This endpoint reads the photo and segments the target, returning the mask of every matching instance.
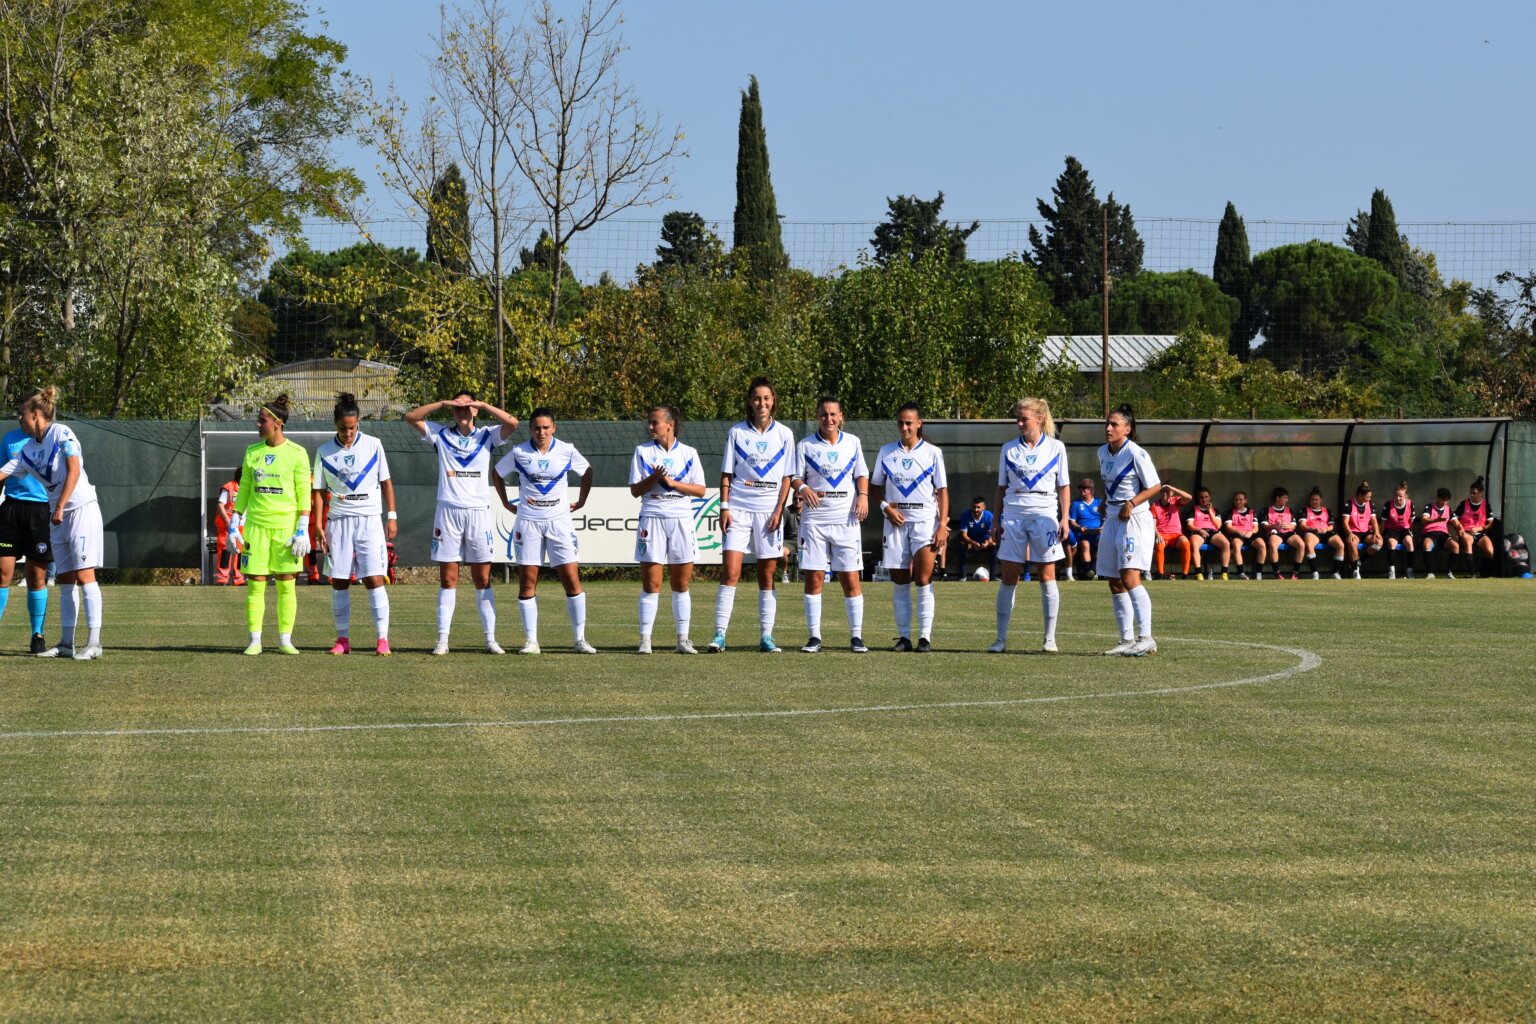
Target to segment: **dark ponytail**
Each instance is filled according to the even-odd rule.
[[[333,421],[338,423],[346,417],[360,417],[361,413],[355,395],[349,392],[342,392],[337,394],[336,401],[333,411]]]
[[[1125,422],[1129,429],[1128,434],[1128,439],[1134,442],[1138,441],[1136,416],[1130,404],[1123,404],[1110,412],[1110,418],[1118,416]]]
[[[1477,490],[1486,493],[1486,486],[1484,477],[1480,476],[1471,484],[1471,489]]]

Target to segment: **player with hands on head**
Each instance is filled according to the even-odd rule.
[[[51,512],[47,488],[39,475],[28,473],[9,477],[3,484],[4,501],[0,505],[0,617],[8,605],[17,559],[24,558],[27,590],[27,610],[30,621],[30,653],[36,656],[48,648],[43,634],[48,598],[48,567],[53,558],[51,542]],[[0,441],[0,466],[17,458],[22,450],[34,438],[19,424]],[[18,409],[18,424],[25,422],[24,402]]]
[[[255,420],[261,441],[247,448],[241,464],[241,481],[228,534],[229,545],[240,555],[239,565],[247,579],[246,608],[249,642],[245,655],[261,655],[266,589],[269,577],[276,581],[280,653],[299,654],[291,641],[298,607],[295,578],[311,548],[309,525],[311,501],[311,468],[306,450],[284,436],[284,426],[290,415],[289,396],[283,394],[261,406]]]
[[[842,431],[844,415],[840,400],[830,396],[819,399],[816,414],[819,430],[799,443],[796,462],[799,472],[790,483],[802,506],[798,540],[800,567],[804,575],[804,608],[810,638],[800,651],[813,654],[822,650],[822,590],[827,573],[836,573],[843,592],[852,653],[865,653],[869,650],[862,639],[863,603],[860,576],[863,566],[860,525],[869,514],[869,471],[859,438]]]
[[[447,655],[461,560],[469,565],[487,653],[499,655],[505,653],[496,641],[496,606],[490,578],[494,531],[489,480],[493,462],[492,453],[518,427],[518,420],[507,412],[476,399],[472,392],[460,391],[453,399],[428,403],[406,413],[405,419],[439,455],[439,479],[431,558],[439,564],[440,574],[437,614],[437,642],[431,654]],[[427,417],[447,408],[454,418],[451,425],[428,422]],[[476,427],[476,416],[482,412],[497,420],[498,426]]]
[[[1130,405],[1122,405],[1107,416],[1105,428],[1106,443],[1097,452],[1105,488],[1108,513],[1100,546],[1097,571],[1109,584],[1120,641],[1103,654],[1111,656],[1141,656],[1156,652],[1157,646],[1152,635],[1152,602],[1141,579],[1150,568],[1157,527],[1147,503],[1163,488],[1149,454],[1136,443],[1136,418]],[[1133,639],[1133,627],[1140,627]]]
[[[1070,477],[1066,447],[1055,435],[1055,424],[1047,401],[1039,398],[1023,398],[1015,405],[1014,414],[1020,435],[1001,446],[996,497],[1000,520],[994,524],[994,538],[999,542],[1000,584],[995,603],[996,638],[987,653],[1005,653],[1016,588],[1028,558],[1041,587],[1044,634],[1041,651],[1054,654],[1058,649],[1055,635],[1060,603],[1055,564],[1066,555],[1062,543],[1069,530]]]
[[[1164,480],[1157,499],[1150,506],[1156,527],[1156,536],[1154,556],[1156,575],[1164,579],[1173,579],[1173,574],[1164,572],[1166,549],[1172,546],[1181,556],[1181,577],[1188,577],[1192,559],[1191,540],[1184,534],[1183,510],[1193,498],[1190,494]]]
[[[394,491],[383,443],[359,429],[360,409],[353,393],[339,393],[332,413],[337,434],[318,447],[312,470],[311,519],[318,550],[325,554],[325,572],[331,584],[331,606],[338,639],[328,653],[336,655],[350,654],[351,580],[355,574],[367,592],[377,637],[375,653],[383,657],[392,654],[388,639],[390,606],[387,587],[388,543],[396,538],[398,526]]]
[[[536,589],[540,568],[547,559],[565,591],[568,617],[573,633],[573,652],[580,654],[598,653],[585,637],[586,596],[581,587],[577,557],[577,540],[571,514],[586,504],[594,477],[591,465],[574,446],[557,438],[553,410],[540,406],[529,415],[529,439],[514,446],[493,468],[492,481],[503,506],[515,513],[514,540],[519,571],[519,612],[526,639],[520,655],[540,654]],[[568,500],[568,474],[578,474],[581,486],[576,501]],[[519,499],[515,504],[508,499],[505,481],[515,476],[519,486]]]
[[[102,598],[95,573],[103,560],[103,523],[95,491],[86,474],[80,442],[69,426],[54,422],[58,389],[52,386],[29,395],[21,404],[19,420],[29,439],[0,468],[0,484],[15,478],[35,476],[42,482],[51,511],[49,541],[60,591],[61,643],[36,652],[39,657],[91,660],[101,657]],[[75,647],[78,603],[83,603],[88,634],[85,647]]]
[[[702,464],[697,451],[677,440],[683,420],[675,405],[653,406],[646,421],[651,440],[635,448],[629,479],[631,493],[642,501],[636,533],[635,559],[641,566],[642,590],[639,602],[640,639],[637,654],[652,654],[651,636],[657,614],[664,567],[669,577],[672,607],[677,639],[675,654],[693,655],[698,653],[690,639],[691,607],[690,582],[698,551],[692,503],[706,494]]]
[[[878,504],[884,518],[882,564],[890,573],[893,586],[893,603],[898,633],[892,651],[930,653],[935,609],[932,578],[936,554],[947,544],[949,528],[947,477],[942,450],[923,439],[921,410],[916,402],[908,402],[898,411],[896,423],[899,439],[880,448],[871,476],[871,502]],[[913,611],[912,584],[916,584],[917,613],[919,637],[915,649],[911,639]]]

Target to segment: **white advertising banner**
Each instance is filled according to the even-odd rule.
[[[641,499],[631,494],[627,487],[593,487],[586,505],[571,514],[578,547],[578,560],[584,564],[636,564],[635,545]],[[715,489],[692,501],[693,520],[697,536],[699,553],[697,564],[721,564],[722,542],[719,517],[719,491]],[[496,542],[492,560],[504,563],[516,563],[514,536],[516,518],[513,512],[497,505],[494,509]],[[570,493],[574,496],[577,492],[574,483]]]

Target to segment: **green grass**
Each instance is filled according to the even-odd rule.
[[[0,738],[0,1021],[1482,1021],[1531,1020],[1536,1002],[1536,647],[1530,635],[1536,592],[1516,581],[1282,582],[1153,584],[1159,636],[1252,641],[1316,651],[1321,668],[1270,683],[1157,696],[810,716],[402,730]],[[1113,624],[1103,584],[1064,585],[1061,657],[977,654],[991,638],[992,585],[939,585],[937,654],[653,656],[631,655],[634,585],[591,586],[592,659],[562,653],[569,634],[557,588],[546,583],[540,660],[472,654],[473,608],[461,599],[455,657],[431,659],[433,588],[393,590],[395,658],[330,658],[326,593],[300,590],[299,657],[245,658],[240,591],[108,587],[104,660],[77,664],[0,656],[0,732],[531,720],[1004,700],[1192,685],[1266,675],[1297,662],[1279,651],[1165,639],[1154,659],[1101,659]],[[1014,647],[1037,647],[1038,592],[1020,586]],[[889,636],[889,588],[870,587],[868,640]],[[781,589],[779,640],[802,642],[798,593]],[[696,589],[694,640],[707,639],[714,587]],[[499,588],[503,644],[520,639],[512,591]],[[744,590],[732,642],[752,639],[756,607]],[[0,637],[19,651],[25,627],[14,601]],[[840,600],[827,598],[828,640],[846,640]],[[354,636],[373,637],[359,591]],[[672,631],[665,600],[656,636]]]

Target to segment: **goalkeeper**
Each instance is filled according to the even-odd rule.
[[[245,655],[262,654],[262,633],[268,577],[276,578],[280,651],[285,654],[301,653],[291,643],[297,608],[296,577],[310,548],[308,511],[311,493],[310,461],[306,450],[296,443],[285,439],[283,431],[290,412],[287,394],[264,404],[255,418],[261,442],[248,448],[243,459],[240,486],[228,533],[228,551],[239,556],[239,565],[247,579],[246,607],[249,642]]]

